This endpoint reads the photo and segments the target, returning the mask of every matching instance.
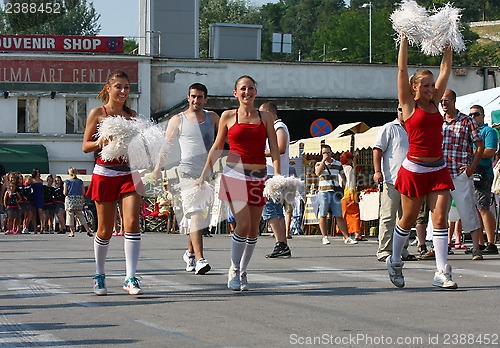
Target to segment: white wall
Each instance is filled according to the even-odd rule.
[[[0,135],[5,134],[13,134],[17,133],[17,98],[12,98],[4,99],[2,94],[0,101]]]
[[[361,65],[326,63],[315,63],[299,62],[291,63],[235,61],[161,60],[153,62],[151,74],[151,103],[152,113],[165,110],[179,103],[187,94],[186,90],[191,83],[198,82],[203,83],[208,87],[209,95],[232,97],[235,80],[242,75],[250,75],[258,82],[258,96],[263,97],[306,98],[388,99],[393,100],[397,99],[397,67],[392,65],[365,64]],[[465,76],[457,76],[452,72],[448,86],[456,91],[459,96],[478,91],[483,89],[483,78],[476,73],[479,68],[471,67],[459,69],[462,74],[465,70]],[[429,67],[436,75],[440,72],[438,67]],[[414,72],[418,67],[410,67],[410,72]]]

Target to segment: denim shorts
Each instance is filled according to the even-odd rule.
[[[477,206],[479,210],[489,210],[492,203],[492,197],[491,188],[493,181],[493,177],[483,177],[483,184],[479,187],[475,187],[475,192],[478,203]]]
[[[272,218],[277,217],[280,219],[284,219],[283,206],[281,202],[275,203],[272,199],[268,199],[263,209],[262,216],[263,220],[268,220]]]
[[[318,193],[319,211],[319,217],[326,217],[331,210],[333,216],[338,217],[342,217],[342,206],[341,202],[342,198],[342,194],[331,191],[320,192]]]

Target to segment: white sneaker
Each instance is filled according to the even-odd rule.
[[[355,240],[354,240],[350,237],[344,239],[344,243],[347,245],[353,245],[359,243]]]
[[[444,270],[435,272],[435,275],[433,279],[432,284],[434,286],[443,288],[448,289],[455,289],[459,286],[452,279],[452,268],[447,263]]]
[[[105,275],[103,274],[96,274],[93,276],[94,282],[94,293],[98,296],[103,296],[107,295],[107,289],[105,283]]]
[[[322,240],[322,244],[325,245],[331,244],[330,243],[330,242],[327,236],[323,236]]]
[[[392,256],[390,256],[386,258],[386,263],[390,279],[393,284],[397,287],[401,288],[405,286],[404,277],[402,271],[402,270],[404,263],[402,262],[392,262]]]
[[[186,271],[190,272],[195,271],[195,266],[196,262],[195,259],[195,255],[193,254],[188,253],[187,249],[183,255],[183,259],[186,263]]]
[[[227,287],[232,290],[236,291],[240,291],[241,290],[240,283],[240,271],[231,267],[230,266],[228,273],[228,280]]]
[[[195,270],[195,274],[206,274],[209,270],[210,272],[211,267],[206,259],[202,258],[200,258],[196,263]]]
[[[131,277],[127,279],[126,279],[123,286],[123,289],[133,296],[143,294],[143,290],[140,287],[140,279],[136,277]]]
[[[247,272],[242,272],[240,276],[240,290],[243,291],[248,291],[249,289],[247,277]]]

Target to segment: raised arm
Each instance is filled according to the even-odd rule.
[[[414,97],[411,91],[411,86],[409,82],[408,69],[408,39],[403,36],[400,45],[398,59],[398,100],[403,110],[402,115],[402,121],[406,121],[413,113],[415,105]]]
[[[452,49],[449,47],[447,47],[444,52],[440,67],[440,72],[436,82],[436,91],[433,97],[433,102],[434,100],[435,105],[438,105],[446,89],[449,78],[451,72],[452,64]]]

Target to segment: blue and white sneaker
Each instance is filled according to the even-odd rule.
[[[94,282],[94,293],[98,296],[103,296],[107,295],[107,289],[105,283],[105,275],[103,274],[96,274],[93,276]]]
[[[241,290],[240,279],[240,271],[231,267],[230,266],[228,273],[228,281],[227,285],[228,289],[234,290],[235,291],[239,291]]]
[[[136,277],[130,277],[124,282],[123,289],[133,296],[143,294],[143,292],[141,288],[140,287],[140,279]]]

